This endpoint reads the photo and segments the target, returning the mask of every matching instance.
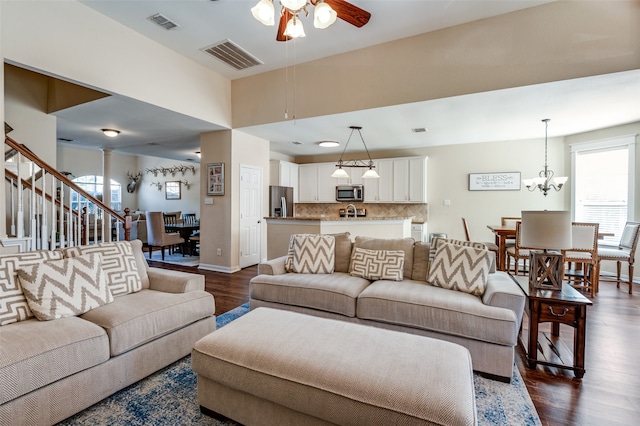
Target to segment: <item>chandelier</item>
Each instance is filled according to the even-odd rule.
[[[548,168],[547,159],[547,132],[549,119],[544,119],[541,121],[545,123],[545,160],[544,169],[539,172],[539,177],[530,179],[523,179],[523,183],[529,191],[533,191],[538,188],[546,197],[549,190],[552,188],[556,191],[560,191],[561,189],[568,179],[568,177],[560,177],[554,178],[554,172]]]
[[[301,37],[305,37],[304,28],[298,16],[300,12],[304,12],[305,17],[309,15],[307,8],[310,4],[308,0],[279,0],[282,7],[280,14],[287,14],[290,18],[287,23],[284,33],[285,36],[294,38]],[[314,14],[314,27],[321,29],[326,28],[335,22],[337,17],[337,12],[328,4],[321,0],[310,0],[315,7]],[[276,23],[274,19],[275,15],[274,0],[260,0],[251,10],[252,14],[256,20],[268,26],[272,26]]]
[[[336,166],[336,168],[331,177],[336,178],[349,178],[349,175],[343,167],[368,168],[362,176],[362,178],[378,178],[380,177],[374,169],[375,167],[371,158],[367,147],[361,133],[362,126],[350,126],[351,132],[344,149]],[[355,160],[343,161],[342,159],[353,133],[357,130],[360,136],[369,160],[367,162],[360,160]]]

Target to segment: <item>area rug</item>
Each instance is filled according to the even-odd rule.
[[[60,425],[170,425],[199,425],[236,426],[235,422],[218,421],[200,413],[196,392],[197,379],[191,368],[189,355],[164,369],[106,399],[59,424]],[[539,418],[516,366],[510,384],[487,379],[474,374],[476,401],[478,413],[478,425],[512,425],[534,426],[541,425]],[[249,311],[249,304],[247,303],[217,317],[217,327],[220,328]]]
[[[192,256],[186,255],[184,256],[180,253],[175,253],[170,255],[167,250],[165,253],[165,258],[163,261],[159,250],[152,253],[153,257],[150,260],[167,263],[180,265],[187,266],[192,266],[196,267],[200,264],[199,256]],[[145,259],[149,260],[148,253],[145,253]]]

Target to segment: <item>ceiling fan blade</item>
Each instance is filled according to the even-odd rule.
[[[283,8],[279,23],[276,39],[278,41],[285,42],[291,39],[292,37],[283,35],[286,29],[286,25],[291,17],[291,15],[288,10]]]
[[[368,23],[371,16],[372,15],[368,12],[344,0],[323,0],[336,11],[337,17],[357,27],[361,27]]]

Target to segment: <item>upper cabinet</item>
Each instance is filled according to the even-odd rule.
[[[393,201],[398,202],[425,203],[427,200],[426,182],[427,170],[427,157],[411,157],[407,158],[401,158],[393,159]]]
[[[298,202],[336,202],[335,197],[335,186],[338,184],[336,179],[331,177],[336,165],[332,163],[315,163],[313,164],[307,164],[299,165],[299,193]]]
[[[298,170],[299,166],[297,164],[285,161],[277,160],[272,160],[270,163],[270,185],[279,186],[293,187],[294,202],[298,202],[298,183],[299,185]]]
[[[374,160],[375,169],[380,177],[376,179],[363,179],[364,183],[364,188],[365,202],[393,202],[393,160],[389,159]]]

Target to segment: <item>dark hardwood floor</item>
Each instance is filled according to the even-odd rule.
[[[583,379],[576,379],[571,371],[551,367],[539,366],[534,370],[527,369],[523,352],[518,348],[516,355],[516,363],[538,412],[543,425],[640,425],[640,314],[640,285],[635,284],[633,296],[628,294],[626,284],[617,290],[615,283],[601,282],[599,294],[593,299],[593,305],[587,309],[586,372]],[[232,274],[213,272],[150,261],[150,265],[199,273],[205,276],[206,290],[214,295],[216,302],[216,314],[219,315],[244,303],[249,300],[249,280],[257,274],[257,267],[253,266]],[[561,338],[572,348],[573,329],[567,326],[561,326]]]

